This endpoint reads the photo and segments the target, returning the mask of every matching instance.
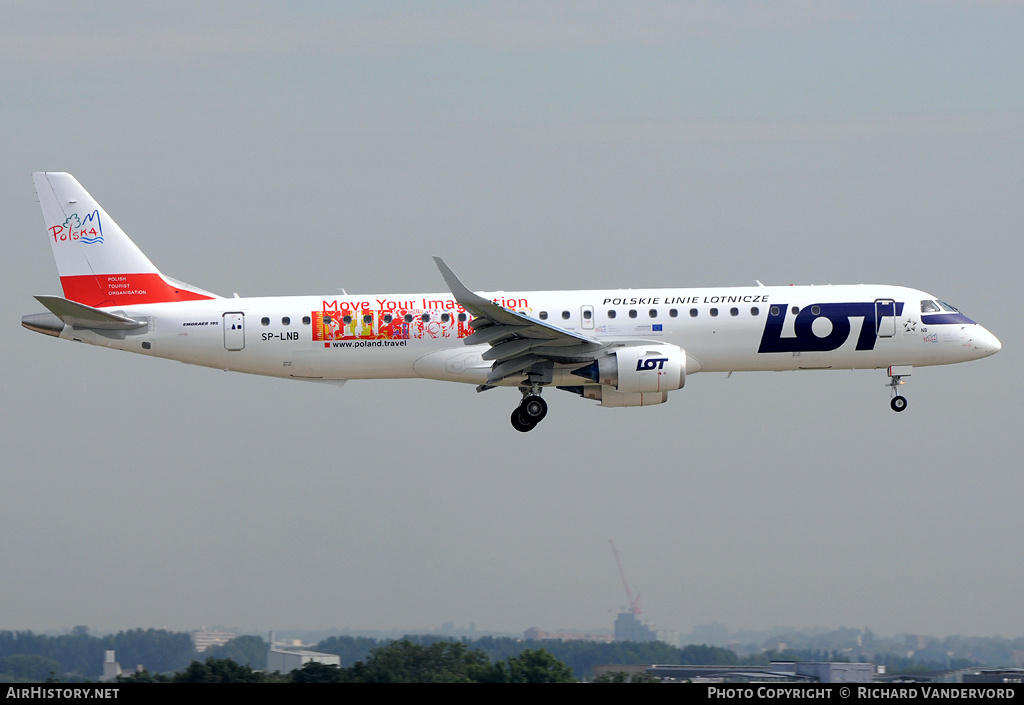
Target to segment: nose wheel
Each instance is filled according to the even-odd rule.
[[[907,406],[907,401],[905,397],[899,395],[895,395],[891,400],[890,405],[893,410],[897,412],[901,412],[905,410]]]
[[[521,404],[511,413],[511,424],[517,431],[526,432],[531,430],[546,416],[548,408],[547,404],[538,392],[525,391]]]

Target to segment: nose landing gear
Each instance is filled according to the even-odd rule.
[[[897,412],[901,412],[905,410],[908,403],[906,398],[897,393],[897,387],[905,383],[902,378],[910,375],[911,366],[890,366],[887,371],[890,378],[890,382],[887,386],[891,388],[891,398],[890,405],[893,411]]]

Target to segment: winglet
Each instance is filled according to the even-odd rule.
[[[448,287],[457,301],[465,308],[476,316],[485,316],[489,307],[498,306],[492,302],[474,293],[466,287],[440,257],[435,256],[433,259]]]
[[[487,326],[502,326],[507,328],[508,335],[521,330],[520,336],[545,340],[570,339],[575,343],[601,344],[594,339],[573,331],[569,331],[531,317],[525,313],[506,308],[469,290],[439,257],[433,257],[434,261],[457,302],[478,319],[486,319],[479,322],[473,321],[470,325],[479,333]],[[487,342],[493,345],[501,338],[500,334],[496,336],[486,336]],[[468,345],[484,341],[479,339],[473,340],[472,336],[464,340]],[[533,333],[527,334],[525,329],[531,329]]]

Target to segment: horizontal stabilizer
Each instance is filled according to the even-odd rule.
[[[127,330],[139,328],[149,324],[148,320],[138,321],[128,317],[98,309],[55,296],[36,296],[35,298],[51,312],[66,324],[77,328],[115,330]]]

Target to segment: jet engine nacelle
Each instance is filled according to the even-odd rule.
[[[685,383],[686,353],[676,345],[646,345],[625,347],[615,349],[614,354],[597,359],[597,382],[618,392],[636,394],[666,392],[682,388]],[[630,406],[640,404],[621,404]]]

